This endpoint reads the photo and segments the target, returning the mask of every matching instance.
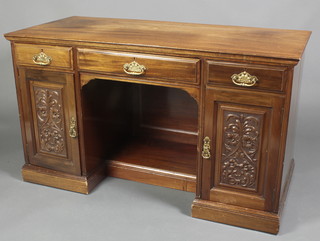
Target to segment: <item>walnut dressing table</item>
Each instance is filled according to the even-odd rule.
[[[293,144],[296,108],[302,55],[310,35],[309,31],[282,30],[135,20],[77,17],[72,17],[6,34],[5,36],[11,43],[25,158],[22,174],[25,181],[88,194],[107,175],[196,193],[191,216],[271,233],[278,233],[280,218],[294,165],[293,156]]]

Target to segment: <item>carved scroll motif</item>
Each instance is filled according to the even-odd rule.
[[[62,155],[66,155],[65,144],[65,137],[62,104],[61,90],[54,90],[43,88],[38,87],[34,87],[37,121],[38,129],[40,144],[40,149],[42,152],[53,153]]]
[[[257,185],[257,178],[258,156],[260,140],[261,116],[234,112],[230,112],[226,111],[224,118],[224,135],[221,165],[221,183],[229,185],[252,189],[256,189]]]

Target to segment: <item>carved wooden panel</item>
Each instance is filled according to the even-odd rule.
[[[51,89],[37,86],[33,86],[35,109],[36,115],[37,129],[39,144],[39,152],[51,153],[66,156],[66,145],[64,115],[63,111],[61,89]]]
[[[263,119],[263,115],[259,114],[255,114],[238,112],[225,110],[223,117],[223,136],[220,169],[220,184],[236,187],[239,187],[257,190],[258,171],[261,139],[261,130]]]

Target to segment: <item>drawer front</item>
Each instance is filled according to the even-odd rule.
[[[72,69],[72,48],[70,47],[51,46],[45,45],[20,44],[15,44],[15,54],[16,60],[18,65],[22,65],[41,66],[49,68],[63,68]]]
[[[80,70],[104,72],[109,74],[118,75],[126,77],[130,77],[173,82],[182,83],[198,84],[199,78],[200,60],[198,59],[174,57],[150,55],[144,54],[131,53],[86,49],[78,49],[78,65]]]
[[[285,87],[287,73],[286,68],[260,65],[254,65],[231,63],[227,62],[207,61],[208,67],[208,85],[219,85],[223,86],[245,88],[266,90],[275,91],[284,91]]]

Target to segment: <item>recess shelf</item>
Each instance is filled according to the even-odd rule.
[[[160,178],[162,181],[162,186],[193,192],[195,191],[196,177],[196,166],[197,148],[195,145],[152,139],[142,139],[138,138],[128,143],[109,163],[109,175],[139,182],[156,185]]]

